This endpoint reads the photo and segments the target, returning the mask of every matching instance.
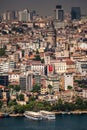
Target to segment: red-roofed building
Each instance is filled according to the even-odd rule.
[[[70,60],[72,59],[67,59],[66,62],[66,72],[73,73],[77,72],[76,71],[76,66],[74,62],[75,61]]]

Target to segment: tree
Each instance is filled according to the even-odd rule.
[[[41,58],[39,54],[35,55],[35,56],[34,60],[39,61],[41,61]]]
[[[43,102],[36,102],[34,106],[34,110],[36,111],[43,110],[45,108]]]
[[[0,109],[2,107],[3,103],[4,102],[0,101]]]
[[[59,99],[57,104],[56,105],[56,109],[60,111],[61,110],[63,109],[63,101],[60,99]]]
[[[40,91],[40,85],[37,85],[37,84],[33,86],[33,88],[32,92],[36,92],[39,93]]]
[[[36,51],[36,54],[39,54],[38,48]]]
[[[79,85],[80,88],[87,88],[87,85]]]
[[[26,107],[27,107],[26,110],[33,110],[35,106],[36,102],[37,101],[29,101]]]
[[[25,50],[22,50],[22,57],[24,57]]]
[[[75,105],[74,104],[69,102],[65,102],[63,106],[65,111],[71,111],[75,110]]]
[[[25,109],[24,111],[24,105],[16,105],[14,108],[14,112],[17,113],[21,113],[19,114],[24,113]]]
[[[24,101],[24,96],[25,95],[21,94],[19,95],[18,96],[18,100],[20,101]]]
[[[41,59],[41,63],[44,63],[45,62],[44,59],[45,58]]]
[[[84,105],[83,98],[82,100],[79,96],[78,98],[77,96],[75,104],[77,110],[78,109],[84,109],[83,106],[84,106],[83,103]]]
[[[20,90],[20,86],[16,85],[14,88],[14,91],[15,89],[18,93]]]
[[[14,90],[18,92],[20,91],[20,86],[18,85],[10,85],[6,87],[9,89],[10,89]]]
[[[35,101],[36,98],[34,96],[30,96],[29,99],[29,101]]]
[[[10,100],[8,103],[8,105],[9,107],[17,105],[17,104],[16,100]]]
[[[70,91],[72,88],[72,86],[69,85],[68,88]]]
[[[0,48],[0,56],[4,56],[5,54],[5,49],[4,48]]]
[[[7,86],[8,89],[14,89],[14,86],[12,85]]]

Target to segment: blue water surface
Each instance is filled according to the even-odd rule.
[[[15,118],[11,117],[7,118],[3,118],[1,119],[0,117],[0,130],[87,130],[87,115],[85,114],[81,114],[83,115],[56,115],[56,120],[50,120],[52,121],[47,120],[39,121],[34,121],[30,120],[25,117],[17,117]]]

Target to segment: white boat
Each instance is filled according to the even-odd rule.
[[[42,120],[42,117],[40,113],[31,111],[25,111],[24,116],[30,119],[35,120]]]
[[[56,117],[54,113],[52,112],[41,110],[39,113],[41,114],[43,119],[54,120]]]

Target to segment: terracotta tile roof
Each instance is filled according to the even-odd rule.
[[[32,61],[31,64],[33,65],[37,65],[42,64],[41,61]]]
[[[30,59],[34,59],[35,57],[36,56],[32,55],[28,58]]]
[[[48,87],[46,86],[42,86],[41,89],[46,89]]]
[[[0,84],[0,89],[5,88],[5,86],[1,85]]]
[[[67,72],[70,73],[75,73],[77,71],[75,69],[71,68],[67,69]]]
[[[75,64],[72,60],[68,59],[67,61],[66,59],[66,64],[69,65],[74,65]]]

